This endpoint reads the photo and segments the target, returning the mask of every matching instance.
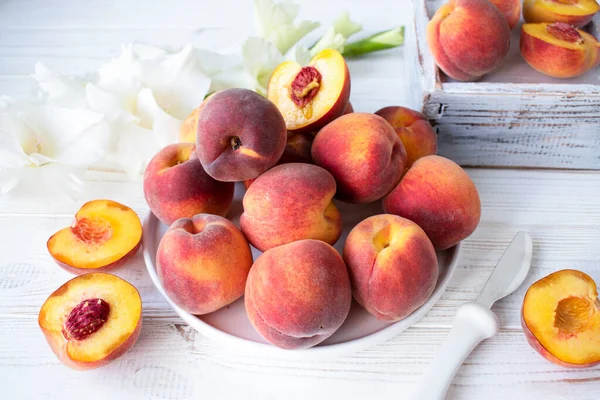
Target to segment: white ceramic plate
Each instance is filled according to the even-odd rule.
[[[416,322],[429,311],[445,290],[457,266],[460,250],[460,244],[448,250],[438,253],[440,273],[435,290],[427,302],[402,321],[391,323],[379,321],[354,302],[348,317],[340,329],[319,345],[305,350],[283,350],[269,344],[261,338],[252,326],[245,312],[243,298],[220,310],[206,315],[196,316],[181,309],[168,298],[156,273],[155,257],[159,242],[168,227],[160,222],[150,211],[144,221],[143,255],[148,271],[155,286],[182,319],[200,333],[236,350],[264,355],[284,355],[291,358],[308,359],[330,358],[353,353],[382,342],[402,332]],[[380,204],[354,205],[336,202],[343,219],[343,233],[335,248],[341,252],[347,235],[356,224],[369,216],[383,213]],[[242,211],[241,199],[244,191],[244,187],[237,183],[233,206],[228,217],[239,227],[239,217]],[[256,249],[252,248],[254,260],[262,253]]]

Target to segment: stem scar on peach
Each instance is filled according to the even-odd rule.
[[[97,368],[107,364],[128,351],[136,342],[140,334],[142,322],[142,300],[135,286],[112,274],[94,272],[78,276],[67,282],[51,294],[41,307],[38,317],[38,323],[50,347],[62,363],[71,368],[79,370],[87,370]]]
[[[62,229],[51,236],[47,243],[48,250],[59,266],[70,272],[78,274],[93,271],[100,271],[119,266],[136,254],[141,244],[142,232],[142,226],[138,216],[133,210],[126,206],[110,200],[94,200],[83,205],[76,214],[74,223],[69,227]]]

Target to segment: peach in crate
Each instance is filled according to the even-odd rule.
[[[267,97],[276,105],[283,115],[288,130],[307,132],[315,132],[325,125],[346,112],[349,103],[350,87],[350,74],[344,59],[338,51],[331,49],[325,49],[316,55],[307,66],[303,66],[294,61],[287,61],[279,65],[272,74],[268,84]]]
[[[521,0],[490,0],[502,13],[506,19],[508,23],[511,30],[517,25],[520,19],[521,13]]]
[[[342,325],[350,310],[352,295],[347,269],[339,253],[329,245],[319,240],[300,240],[268,250],[257,259],[249,273],[245,294],[245,306],[252,325],[264,339],[278,347],[286,349],[301,349],[314,346],[328,338]]]
[[[523,16],[526,22],[533,23],[539,23],[544,22],[548,23],[557,22],[562,22],[579,27],[582,27],[590,22],[599,9],[596,0],[524,0],[523,5]]]
[[[590,276],[582,272],[574,270],[562,270],[551,274],[533,284],[528,290],[523,301],[522,314],[522,325],[530,345],[545,358],[559,365],[572,368],[580,368],[589,367],[600,364],[600,300],[598,296],[597,286]]]
[[[62,363],[74,369],[85,370],[97,368],[107,364],[128,351],[138,339],[142,324],[142,300],[136,288],[121,278],[107,273],[88,273],[71,279],[50,295],[41,308],[38,318],[38,322],[52,350]]]
[[[234,194],[234,183],[217,181],[207,174],[200,163],[196,151],[196,145],[192,143],[176,143],[163,148],[152,159],[145,170],[143,188],[146,201],[153,213],[165,224],[169,225],[180,218],[190,218],[197,214],[204,213],[225,216],[229,210]]]
[[[78,274],[93,271],[99,271],[117,267],[136,254],[141,245],[142,233],[142,226],[138,216],[132,209],[122,204],[109,200],[94,200],[83,205],[76,214],[74,223],[69,227],[60,230],[50,237],[47,243],[48,250],[59,266],[70,272]]]
[[[207,214],[199,214],[190,218],[182,218],[172,224],[160,241],[156,255],[157,273],[169,298],[185,311],[197,315],[213,312],[233,302],[243,295],[247,276],[252,263],[252,254],[248,243],[243,235],[231,221],[219,216]]]
[[[561,22],[553,23],[532,23],[523,25],[520,41],[520,50],[523,57],[531,67],[544,74],[558,78],[569,78],[581,75],[600,64],[600,42],[593,36],[568,24]]]

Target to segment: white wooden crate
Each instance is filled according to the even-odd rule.
[[[408,69],[411,73],[414,108],[422,108],[437,130],[439,142],[439,153],[467,166],[535,167],[581,169],[600,169],[600,69],[596,68],[582,76],[564,80],[548,77],[532,69],[521,57],[519,47],[520,24],[513,29],[509,54],[498,69],[476,82],[465,83],[452,80],[437,68],[426,40],[426,26],[436,9],[446,1],[440,0],[412,0],[414,16],[414,30],[409,30],[406,45]],[[588,28],[597,36],[600,18]]]

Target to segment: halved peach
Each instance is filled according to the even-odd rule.
[[[600,364],[600,302],[596,285],[590,276],[582,272],[574,270],[562,270],[551,274],[533,284],[528,290],[525,296],[522,309],[522,325],[529,344],[545,358],[561,366],[581,368],[594,366]]]
[[[214,92],[207,96],[201,104],[191,112],[189,116],[185,119],[180,129],[179,142],[184,143],[196,143],[196,139],[198,124],[198,120],[200,112],[209,99],[217,92]]]
[[[546,23],[557,22],[564,22],[578,27],[582,27],[591,21],[594,15],[600,8],[595,0],[524,0],[523,5],[523,16],[526,22],[533,23],[548,22]]]
[[[139,293],[135,287],[119,277],[105,273],[89,273],[74,278],[64,284],[50,295],[41,308],[38,318],[39,325],[48,343],[61,362],[67,366],[79,370],[87,370],[97,368],[107,364],[128,351],[138,339],[142,324],[142,302]]]
[[[522,28],[520,43],[520,50],[523,57],[529,65],[538,71],[547,75],[558,78],[568,78],[580,75],[600,64],[600,42],[591,35],[563,22],[550,23],[524,24]]]
[[[317,54],[310,62],[308,66],[302,66],[294,61],[287,61],[279,65],[272,74],[268,85],[267,96],[278,108],[284,118],[288,130],[307,132],[315,132],[344,113],[348,105],[350,92],[350,74],[344,59],[338,51],[331,49],[325,49]]]
[[[74,223],[69,227],[62,229],[50,237],[47,243],[48,250],[59,266],[70,272],[78,274],[87,272],[104,270],[118,266],[137,253],[141,245],[142,227],[139,217],[131,208],[110,200],[94,200],[83,205],[76,214]]]

